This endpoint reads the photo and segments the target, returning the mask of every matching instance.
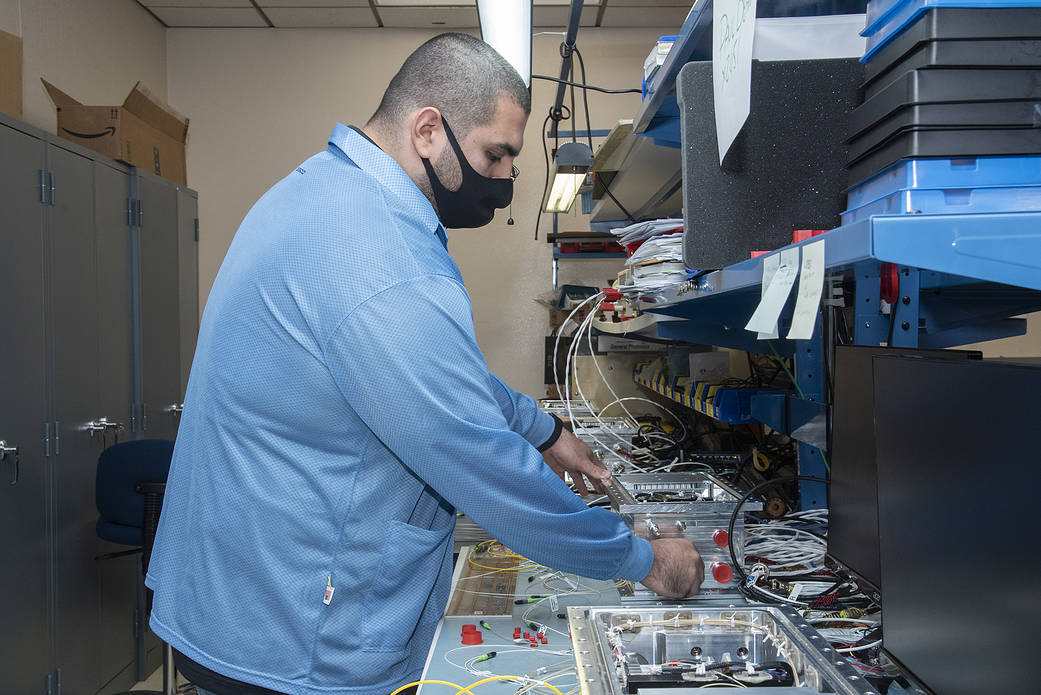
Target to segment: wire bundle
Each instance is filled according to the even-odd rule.
[[[827,542],[821,531],[827,527],[828,509],[815,509],[789,514],[786,518],[753,525],[745,525],[745,557],[755,556],[771,563],[770,576],[787,576],[804,574],[823,568]]]

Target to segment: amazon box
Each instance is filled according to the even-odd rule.
[[[22,39],[18,37],[0,30],[0,112],[21,119],[23,94],[22,83]]]
[[[88,106],[82,104],[43,79],[42,81],[57,109],[57,134],[65,138],[117,160],[183,185],[187,185],[185,147],[189,121],[151,93],[138,81],[121,106]]]

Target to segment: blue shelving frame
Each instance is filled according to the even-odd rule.
[[[854,345],[890,344],[900,347],[943,348],[1025,334],[1027,321],[1017,316],[1041,309],[1041,212],[962,215],[926,215],[880,216],[834,230],[792,246],[825,241],[826,287],[839,283],[853,289],[852,336]],[[660,301],[642,305],[646,311],[684,319],[659,323],[660,338],[712,345],[794,358],[796,379],[803,395],[763,396],[754,407],[760,420],[799,439],[799,466],[801,475],[826,476],[820,429],[809,426],[826,418],[825,349],[819,314],[811,339],[762,341],[743,327],[760,301],[764,255],[703,275],[668,290]],[[801,483],[802,508],[822,507],[827,500],[823,484]],[[884,274],[899,278],[895,301],[885,313],[880,302]],[[794,290],[780,317],[780,335],[784,337],[794,308]],[[821,311],[827,310],[827,292]]]

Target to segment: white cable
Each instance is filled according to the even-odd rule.
[[[882,640],[878,640],[870,644],[851,648],[837,649],[836,652],[841,653],[848,653],[862,651],[874,648],[882,644]]]
[[[578,340],[574,340],[568,352],[565,368],[565,375],[572,375],[572,357],[577,355],[577,348],[580,344]],[[569,418],[574,422],[572,417],[570,399],[571,395],[570,386],[571,379],[569,378],[565,381],[564,392],[565,399],[568,403],[568,412]],[[612,448],[603,443],[590,429],[584,433],[591,438],[606,451],[612,451]],[[595,313],[591,310],[589,315],[580,325],[577,335],[580,335],[584,325]],[[584,404],[589,407],[588,401],[586,400],[576,379],[576,386],[582,399]],[[577,359],[575,371],[577,372]]]
[[[557,357],[560,339],[565,329],[572,318],[581,308],[591,301],[599,298],[604,293],[600,293],[589,298],[578,304],[571,312],[561,325],[557,332],[556,338],[554,343],[553,360],[554,383],[559,397],[564,400],[563,394],[560,385],[559,376],[557,368]],[[565,401],[565,407],[567,407],[569,420],[571,418],[571,412],[570,403]],[[565,371],[565,378],[568,376]]]

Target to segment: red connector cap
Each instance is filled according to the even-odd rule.
[[[720,529],[716,529],[713,533],[713,540],[717,546],[722,547],[727,547],[729,543],[729,536],[726,530]]]
[[[482,633],[476,630],[472,631],[466,631],[464,630],[461,637],[461,643],[464,645],[478,645],[483,643]]]
[[[713,578],[715,581],[721,584],[725,584],[731,581],[733,577],[733,571],[731,567],[724,563],[717,562],[712,565],[711,570]]]
[[[616,289],[610,288],[604,288],[603,291],[605,300],[611,302],[619,301],[623,296],[621,292]]]
[[[793,243],[798,243],[819,235],[826,233],[829,230],[811,230],[805,229],[803,230],[794,230],[793,235]]]
[[[615,311],[615,305],[610,302],[600,302],[600,310],[603,311],[611,312]]]

